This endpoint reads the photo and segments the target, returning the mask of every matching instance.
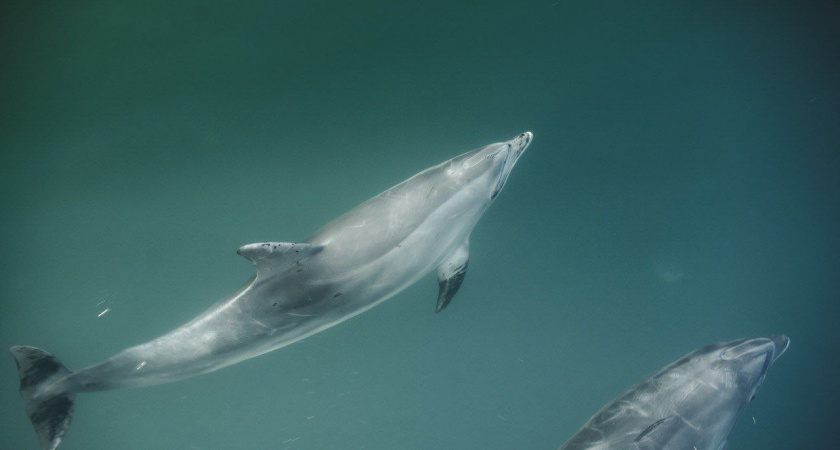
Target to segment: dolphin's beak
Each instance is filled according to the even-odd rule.
[[[721,358],[725,360],[733,360],[740,359],[745,360],[755,358],[761,358],[762,361],[766,361],[765,369],[784,353],[789,344],[789,338],[784,335],[776,335],[776,336],[747,339],[735,342],[721,354]]]
[[[532,140],[533,136],[532,132],[525,132],[505,143],[507,146],[505,160],[497,183],[491,194],[491,199],[494,199],[502,189],[515,164]]]
[[[774,349],[773,356],[771,360],[771,364],[777,360],[787,349],[790,343],[790,339],[786,335],[782,334],[770,337],[774,345]]]
[[[531,142],[533,138],[533,134],[530,132],[524,132],[508,142],[509,145],[511,145],[512,155],[514,159],[518,159]]]

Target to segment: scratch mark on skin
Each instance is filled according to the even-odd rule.
[[[107,308],[105,309],[97,315],[97,318],[100,318],[109,312],[110,312],[110,308]]]

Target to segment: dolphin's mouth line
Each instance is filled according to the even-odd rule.
[[[774,341],[775,345],[771,363],[776,361],[788,348],[790,344],[790,339],[785,335],[778,335],[770,338]]]
[[[492,200],[496,198],[503,188],[509,175],[511,172],[512,166],[513,164],[511,160],[515,161],[515,158],[513,157],[513,153],[510,149],[510,144],[508,144],[508,148],[499,178],[491,194],[490,199]]]

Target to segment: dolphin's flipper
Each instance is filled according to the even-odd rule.
[[[257,272],[257,278],[261,278],[272,273],[276,273],[295,265],[299,264],[304,259],[318,253],[322,250],[324,246],[306,243],[295,243],[268,242],[264,243],[254,243],[243,246],[237,250],[238,254],[250,260],[255,264]]]
[[[75,392],[67,387],[67,383],[61,382],[70,372],[53,355],[34,347],[17,346],[11,348],[10,352],[15,359],[18,367],[20,379],[20,394],[27,402],[26,411],[35,430],[38,435],[43,450],[54,450],[58,447],[72,420]]]
[[[682,442],[690,437],[680,432],[689,425],[678,415],[673,415],[654,422],[639,434],[634,440],[640,450],[659,450],[669,448],[690,448],[689,442]]]
[[[439,284],[439,294],[436,307],[436,312],[443,310],[449,303],[459,289],[465,277],[469,260],[469,242],[467,239],[462,245],[455,249],[443,262],[437,269],[437,273]]]

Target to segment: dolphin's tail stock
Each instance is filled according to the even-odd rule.
[[[10,352],[15,359],[18,367],[20,379],[20,394],[27,401],[26,411],[40,440],[43,450],[55,450],[59,445],[70,424],[72,418],[75,395],[75,389],[66,382],[66,376],[70,373],[56,357],[36,347],[17,346],[11,348]]]

